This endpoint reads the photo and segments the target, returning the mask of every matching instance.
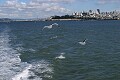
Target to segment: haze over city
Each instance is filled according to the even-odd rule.
[[[83,11],[93,10],[100,9],[102,11],[112,11],[116,10],[119,11],[120,9],[120,5],[119,7],[120,0],[0,0],[0,18],[7,18],[5,17],[10,18],[43,18],[55,15],[60,15],[71,14],[76,11],[78,12]]]

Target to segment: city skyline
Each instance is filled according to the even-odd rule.
[[[7,18],[5,17],[10,18],[43,18],[48,17],[54,15],[61,15],[70,14],[74,12],[85,11],[91,10],[95,10],[100,9],[102,11],[112,11],[116,10],[120,11],[120,5],[119,7],[120,0],[0,0],[0,18]]]

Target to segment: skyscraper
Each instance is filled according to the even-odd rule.
[[[97,13],[100,14],[100,9],[97,9]]]

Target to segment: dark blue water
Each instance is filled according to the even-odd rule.
[[[107,21],[52,21],[30,22],[22,22],[0,23],[0,76],[0,80],[119,80],[120,78],[120,21],[115,21],[111,20],[109,21],[105,20]],[[56,23],[60,26],[53,26],[53,28],[49,29],[50,28],[45,28],[43,29],[44,26],[48,26],[52,24]],[[85,45],[80,45],[82,44],[78,43],[86,39],[87,40]]]

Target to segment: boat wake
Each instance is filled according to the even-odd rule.
[[[0,80],[11,80],[11,77],[15,75],[15,74],[21,70],[20,65],[21,67],[21,59],[19,58],[20,54],[15,50],[11,47],[10,40],[10,35],[9,37],[10,29],[9,28],[5,28],[4,31],[3,29],[1,33],[0,31]]]
[[[51,79],[52,78],[53,70],[53,69],[49,63],[44,60],[40,60],[42,61],[34,62],[31,64],[30,63],[28,67],[25,67],[27,68],[20,73],[16,75],[11,79],[14,80],[43,80],[43,78],[46,78]]]
[[[44,78],[52,78],[53,69],[49,62],[48,62],[44,60],[39,61],[35,62],[33,62],[30,64],[29,64],[26,62],[22,62],[20,58],[20,53],[18,53],[25,50],[21,47],[21,43],[20,46],[17,44],[16,43],[17,47],[15,48],[13,48],[11,40],[13,39],[10,39],[14,37],[10,35],[11,31],[9,28],[5,28],[5,29],[0,31],[0,80],[42,80]],[[30,51],[35,52],[35,50],[31,49],[29,49]]]
[[[13,80],[27,80],[27,79],[29,75],[29,70],[32,66],[33,65],[28,65],[30,66],[26,67],[25,71],[24,69],[20,74],[14,75],[16,76],[11,79]]]

